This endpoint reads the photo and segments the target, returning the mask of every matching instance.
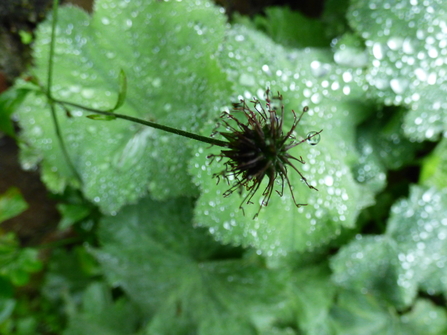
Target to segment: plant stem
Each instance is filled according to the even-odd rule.
[[[47,82],[47,90],[45,90],[50,106],[52,118],[57,138],[61,148],[64,157],[78,182],[82,184],[82,180],[74,165],[71,160],[64,142],[62,134],[59,123],[57,117],[54,105],[55,101],[52,96],[51,90],[52,86],[53,72],[53,63],[55,40],[55,35],[57,20],[58,8],[59,0],[53,0],[53,15],[50,46],[48,67]]]
[[[52,15],[53,15],[52,21],[51,36],[50,46],[49,57],[48,65],[47,84],[47,96],[50,100],[51,102],[52,98],[51,89],[52,88],[53,68],[54,44],[55,45],[56,26],[57,22],[58,8],[59,0],[53,0],[53,11]]]
[[[185,137],[206,143],[222,147],[228,147],[228,142],[215,139],[199,135],[181,130],[145,120],[121,114],[98,110],[84,106],[78,104],[60,100],[54,99],[53,101],[60,104],[64,106],[66,105],[78,108],[94,113],[110,116],[126,120],[137,123],[154,128]]]
[[[63,139],[59,123],[57,117],[54,104],[51,100],[50,102],[50,106],[52,117],[53,122],[56,134],[63,154],[67,162],[75,177],[80,184],[82,184],[82,180],[73,163],[72,162],[64,142]]]

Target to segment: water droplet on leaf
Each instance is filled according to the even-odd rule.
[[[318,132],[312,131],[308,133],[306,137],[307,137],[307,142],[311,145],[315,145],[319,143],[321,138],[320,134]]]

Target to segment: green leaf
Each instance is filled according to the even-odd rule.
[[[12,298],[13,296],[14,291],[13,287],[11,283],[6,277],[2,276],[0,276],[0,297],[3,298]]]
[[[337,38],[333,42],[334,60],[338,65],[344,66],[362,68],[368,64],[368,55],[364,48],[364,44],[362,40],[356,35],[350,32],[348,32]]]
[[[424,299],[418,299],[410,311],[400,315],[393,309],[384,305],[372,295],[364,294],[347,290],[349,291],[343,291],[338,295],[337,302],[331,310],[331,319],[337,335],[373,335],[377,334],[386,335],[440,335],[445,334],[447,319],[445,310]]]
[[[126,98],[127,92],[127,78],[125,73],[123,69],[122,68],[119,74],[119,86],[118,97],[117,102],[114,108],[109,111],[112,112],[120,108],[124,103]]]
[[[375,192],[382,191],[386,184],[386,173],[388,169],[396,170],[411,163],[415,157],[416,150],[420,148],[421,144],[408,140],[404,133],[402,128],[403,120],[406,110],[402,108],[392,108],[388,107],[375,113],[361,124],[358,129],[357,145],[360,156],[354,169],[355,179],[370,188]]]
[[[443,131],[447,130],[447,114],[444,105],[444,98],[446,94],[446,78],[443,74],[447,69],[446,65],[443,59],[443,49],[447,34],[439,22],[445,22],[444,13],[447,8],[446,3],[438,1],[418,2],[394,2],[390,4],[385,4],[380,0],[356,0],[351,2],[348,19],[353,29],[365,39],[365,43],[370,59],[368,71],[366,77],[370,86],[368,92],[371,97],[379,99],[387,105],[400,105],[408,107],[409,113],[405,118],[404,129],[406,134],[413,140],[421,141],[425,139],[435,140]]]
[[[393,206],[387,229],[387,235],[394,239],[399,245],[399,252],[398,257],[405,272],[403,277],[399,279],[399,284],[405,287],[413,282],[419,283],[423,289],[431,294],[442,293],[447,297],[447,283],[445,279],[447,275],[447,246],[446,242],[447,236],[447,189],[441,189],[416,186],[411,186],[409,199],[400,201]]]
[[[200,127],[210,116],[218,113],[218,108],[228,95],[231,85],[215,56],[224,38],[226,19],[220,10],[209,3],[147,1],[143,2],[100,0],[95,3],[95,11],[91,16],[75,7],[63,7],[59,11],[54,63],[55,85],[52,90],[54,97],[100,110],[108,110],[114,102],[112,97],[118,93],[118,102],[124,97],[124,77],[120,74],[121,68],[127,76],[127,94],[120,113],[191,131]],[[124,204],[134,202],[149,191],[156,197],[187,195],[197,195],[197,190],[186,170],[188,160],[192,155],[189,142],[183,138],[122,120],[104,123],[94,123],[84,116],[91,114],[76,108],[71,109],[72,118],[66,118],[64,110],[57,108],[61,128],[70,155],[83,181],[82,190],[87,198],[100,206],[101,210],[108,213],[116,212]],[[17,114],[23,131],[22,137],[33,149],[45,168],[42,177],[53,191],[60,192],[64,185],[77,185],[57,143],[44,96],[30,94]],[[35,67],[33,71],[42,83],[46,79],[51,25],[48,21],[39,26],[34,49]],[[37,159],[25,160],[23,164],[31,166]]]
[[[274,304],[279,301],[282,284],[280,271],[272,272],[259,264],[258,257],[245,259],[225,258],[222,253],[226,249],[211,240],[205,230],[191,227],[192,209],[190,199],[181,198],[165,202],[159,202],[144,198],[138,205],[126,207],[116,216],[106,218],[100,223],[99,236],[102,248],[91,251],[100,262],[111,286],[119,285],[146,315],[154,315],[148,326],[148,333],[173,334],[178,330],[181,335],[195,330],[200,334],[224,334],[228,330],[244,330],[243,334],[251,334],[255,328],[249,317],[260,308],[274,308]],[[172,325],[178,322],[179,326],[171,329]],[[187,327],[180,331],[180,327]]]
[[[334,39],[345,33],[350,30],[346,19],[346,15],[350,2],[349,0],[327,0],[324,4],[324,8],[321,17],[322,21],[325,23],[326,29],[326,35]]]
[[[19,286],[26,284],[29,280],[30,273],[38,271],[42,268],[42,264],[38,257],[38,251],[30,248],[20,248],[17,239],[13,233],[8,233],[4,235],[0,235],[0,275],[8,278],[14,285]]]
[[[403,332],[405,334],[436,335],[441,335],[447,333],[447,313],[444,308],[434,305],[431,301],[424,299],[418,299],[415,303],[411,311],[401,316]]]
[[[328,47],[330,43],[330,39],[326,36],[324,24],[318,20],[306,17],[300,13],[292,11],[287,7],[269,7],[265,9],[265,16],[256,16],[254,20],[255,25],[269,36],[276,42],[285,46],[296,47],[300,48],[307,47]]]
[[[111,293],[108,287],[103,283],[93,283],[83,292],[83,307],[82,312],[71,316],[69,322],[67,329],[64,331],[64,335],[100,334],[109,335],[127,335],[134,334],[137,328],[138,314],[133,306],[124,297],[113,302]]]
[[[445,257],[447,253],[445,240],[447,236],[447,191],[433,188],[414,186],[410,189],[410,199],[402,200],[393,206],[385,235],[363,237],[358,235],[357,239],[342,248],[330,263],[334,273],[334,281],[345,288],[356,289],[362,292],[369,292],[384,301],[400,309],[407,307],[413,302],[418,290],[424,290],[430,294],[441,293],[447,296],[446,271],[447,267]]]
[[[406,335],[402,333],[397,313],[391,309],[384,306],[371,295],[363,294],[351,291],[342,291],[337,298],[337,304],[331,310],[331,317],[335,330],[335,335],[373,335],[377,334],[386,335]]]
[[[363,237],[359,234],[356,239],[341,249],[331,262],[331,266],[334,272],[333,279],[337,284],[347,289],[357,290],[359,292],[372,294],[382,301],[388,302],[389,304],[402,308],[410,305],[417,291],[417,286],[415,282],[411,282],[404,286],[399,284],[406,272],[402,268],[398,258],[398,247],[395,241],[386,236],[369,236]]]
[[[0,297],[0,324],[4,322],[10,318],[13,312],[16,305],[16,301],[15,300],[10,298]]]
[[[59,229],[66,229],[75,223],[87,217],[91,212],[92,208],[86,205],[80,204],[57,204],[57,208],[60,213],[62,217],[59,223]]]
[[[447,139],[443,138],[434,150],[429,155],[424,158],[421,171],[420,180],[421,183],[427,186],[431,186],[436,187],[440,189],[447,188]]]
[[[24,30],[23,31],[22,29],[18,31],[21,41],[24,44],[30,44],[33,40],[33,36],[31,32]]]
[[[25,98],[29,91],[28,89],[11,88],[0,94],[0,131],[11,137],[15,138],[15,134],[14,127],[13,123],[11,119],[11,115],[16,111]]]
[[[94,120],[103,121],[107,121],[116,120],[116,116],[112,115],[94,114],[90,114],[92,115],[87,115],[87,118]]]
[[[219,152],[219,148],[205,148],[197,146],[197,153],[192,161],[190,170],[202,193],[196,205],[195,221],[198,225],[208,227],[217,240],[238,245],[255,247],[268,255],[283,254],[293,250],[303,251],[325,245],[338,236],[344,228],[353,228],[359,210],[373,202],[372,192],[356,182],[351,172],[351,166],[357,159],[354,140],[356,127],[370,112],[370,108],[360,101],[362,78],[358,69],[348,68],[337,71],[329,50],[306,49],[302,50],[288,50],[274,43],[261,33],[237,25],[228,33],[228,43],[223,46],[221,61],[235,85],[235,91],[242,95],[233,98],[233,102],[243,98],[249,101],[254,95],[263,100],[266,86],[273,92],[280,91],[286,103],[284,124],[286,131],[293,121],[292,109],[298,112],[305,106],[309,105],[309,112],[305,114],[296,130],[297,138],[304,138],[308,132],[324,129],[318,146],[311,146],[305,143],[289,150],[296,157],[302,156],[306,164],[296,164],[310,183],[320,191],[309,190],[302,182],[299,175],[290,169],[288,176],[294,188],[297,202],[309,205],[297,209],[287,188],[282,198],[273,193],[269,205],[259,213],[257,220],[252,219],[258,208],[267,180],[261,185],[258,195],[253,196],[253,205],[244,205],[245,216],[239,209],[244,193],[240,196],[236,193],[226,198],[222,194],[230,187],[223,182],[217,185],[213,174],[224,171],[224,161],[211,163],[205,157]],[[216,123],[209,123],[203,129],[203,134],[211,134]]]
[[[62,300],[69,295],[78,296],[92,282],[93,276],[100,272],[91,268],[94,261],[97,269],[98,266],[95,260],[90,254],[85,251],[85,248],[80,246],[68,251],[61,249],[57,249],[53,250],[46,273],[42,290],[42,295],[49,300],[58,304],[66,301]]]
[[[332,326],[330,322],[329,313],[335,297],[336,289],[335,285],[331,282],[330,271],[327,264],[323,264],[304,266],[295,269],[291,274],[290,280],[288,284],[286,304],[282,304],[282,308],[278,310],[277,314],[279,318],[278,324],[292,325],[300,331],[299,334],[316,335],[329,335],[333,334]]]
[[[0,195],[0,223],[18,215],[27,209],[28,205],[22,196],[19,189],[13,187],[10,188],[4,193]]]

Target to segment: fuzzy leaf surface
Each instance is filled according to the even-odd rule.
[[[254,308],[272,308],[278,299],[281,287],[280,272],[272,273],[254,259],[239,259],[232,257],[216,261],[212,255],[222,255],[223,250],[230,249],[220,246],[210,238],[204,229],[191,227],[192,212],[191,199],[181,198],[165,202],[159,202],[146,198],[136,205],[125,207],[117,216],[104,219],[100,224],[99,235],[102,248],[93,250],[109,282],[114,286],[119,285],[146,315],[154,315],[147,327],[148,334],[174,334],[177,330],[182,334],[194,330],[199,334],[224,334],[234,330],[246,334],[255,334],[253,325],[247,317],[254,314]],[[175,322],[180,328],[171,329]]]
[[[356,125],[368,115],[370,109],[358,99],[362,94],[362,72],[354,68],[337,69],[329,50],[306,49],[302,50],[289,50],[275,43],[263,34],[243,26],[235,26],[229,33],[228,40],[220,55],[222,63],[240,95],[233,98],[233,103],[242,98],[250,101],[255,95],[261,102],[268,86],[274,95],[278,90],[283,96],[285,104],[285,132],[289,129],[293,119],[292,108],[298,113],[308,104],[309,109],[296,129],[296,139],[305,138],[308,132],[323,130],[319,144],[314,146],[304,143],[290,150],[293,156],[302,157],[306,164],[295,164],[311,184],[320,191],[311,190],[302,182],[300,176],[290,168],[288,174],[298,203],[304,203],[309,205],[296,209],[286,185],[283,198],[273,194],[268,206],[262,209],[257,219],[252,219],[258,208],[263,191],[267,184],[266,178],[253,199],[254,205],[243,205],[245,216],[239,208],[245,192],[240,197],[236,192],[227,198],[222,195],[230,187],[222,181],[217,185],[212,176],[224,169],[223,163],[216,160],[211,164],[205,157],[219,152],[219,148],[198,148],[191,165],[191,172],[202,193],[197,203],[195,220],[198,225],[208,227],[217,239],[225,243],[254,247],[268,254],[283,254],[289,251],[311,249],[327,243],[339,235],[342,229],[353,226],[359,210],[373,201],[372,194],[354,180],[350,165],[357,159],[354,142]],[[203,134],[210,134],[215,125],[210,122],[203,130]],[[253,55],[252,50],[259,51]]]
[[[27,209],[28,205],[21,194],[19,189],[13,187],[10,188],[4,193],[0,195],[0,223],[4,221],[14,217],[18,215]]]
[[[420,182],[425,185],[428,186],[436,187],[440,189],[447,188],[447,139],[443,138],[438,144],[436,148],[423,160]]]
[[[126,299],[122,298],[114,302],[109,289],[104,283],[92,283],[83,293],[82,312],[78,312],[71,316],[67,329],[62,333],[66,335],[99,334],[108,335],[127,335],[134,334],[137,327],[138,315],[135,308]]]
[[[114,1],[110,0],[98,0],[91,16],[76,7],[60,8],[55,50],[54,65],[55,78],[52,93],[55,98],[103,110],[111,110],[118,100],[120,113],[191,131],[199,127],[215,109],[215,103],[227,95],[229,84],[214,55],[223,37],[225,22],[223,14],[207,2]],[[91,114],[73,107],[69,119],[62,110],[56,111],[70,156],[83,181],[82,189],[87,198],[96,203],[107,213],[116,211],[124,204],[135,201],[149,191],[157,198],[181,195],[196,195],[197,191],[186,171],[187,160],[191,155],[188,140],[126,121],[94,122],[84,117]],[[25,167],[36,163],[36,155],[42,162],[43,179],[52,191],[61,192],[67,184],[77,185],[61,153],[44,96],[31,93],[18,111],[24,139],[32,147],[22,156]],[[42,83],[46,82],[51,27],[48,21],[40,26],[34,48],[35,67],[34,74]],[[127,79],[126,100],[123,102],[124,83],[121,68]]]
[[[366,77],[371,87],[370,93],[372,97],[378,98],[387,105],[401,105],[408,108],[409,112],[405,119],[404,127],[406,133],[411,139],[421,141],[425,139],[434,140],[447,128],[447,111],[445,101],[445,96],[447,92],[447,83],[445,74],[447,70],[444,53],[447,39],[446,21],[445,17],[447,9],[446,3],[438,0],[415,2],[409,0],[397,1],[391,4],[378,0],[353,0],[348,15],[348,19],[353,29],[365,39],[365,43],[369,56],[369,65]]]
[[[353,288],[363,292],[368,292],[380,298],[399,309],[407,307],[411,305],[419,289],[434,294],[442,294],[447,295],[447,255],[445,240],[447,236],[447,194],[445,190],[416,186],[412,186],[409,199],[401,200],[393,206],[386,233],[381,236],[370,236],[358,238],[342,248],[332,260],[331,265],[333,269],[335,282],[346,288]]]
[[[440,335],[445,334],[447,322],[447,318],[445,310],[429,301],[424,299],[417,299],[411,310],[401,315],[392,307],[383,305],[380,300],[371,295],[350,291],[343,291],[339,294],[337,303],[332,307],[330,314],[334,331],[332,334],[341,335],[373,335],[377,334],[390,335]]]

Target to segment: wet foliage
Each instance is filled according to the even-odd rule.
[[[57,113],[63,138],[79,179],[75,176],[61,150],[42,87],[47,81],[52,17],[40,25],[34,45],[35,66],[30,70],[31,81],[18,80],[14,89],[20,91],[20,101],[12,104],[21,128],[21,165],[27,169],[40,168],[41,176],[50,191],[60,196],[61,230],[75,231],[79,241],[68,248],[56,247],[48,259],[40,286],[41,310],[49,310],[64,334],[273,334],[284,335],[445,334],[447,330],[447,269],[446,118],[445,50],[447,38],[446,4],[438,0],[385,2],[377,0],[328,1],[321,19],[311,19],[285,8],[270,8],[264,16],[251,19],[235,15],[229,23],[223,10],[208,1],[142,1],[98,0],[91,16],[76,7],[60,8],[55,41],[53,98],[73,103],[69,109],[58,106]],[[223,147],[202,143],[120,119],[93,116],[75,104],[105,111],[119,105],[119,113],[206,136],[213,134],[228,143]],[[0,296],[2,332],[12,335],[23,320],[12,289]],[[30,280],[28,275],[39,268],[35,252],[23,251],[25,261],[15,264],[23,282],[13,281],[12,270],[0,272],[1,279],[16,287]],[[37,329],[51,320],[29,314]],[[125,99],[120,82],[120,72],[128,79]],[[19,249],[7,235],[9,253]],[[281,99],[272,98],[281,91]]]

